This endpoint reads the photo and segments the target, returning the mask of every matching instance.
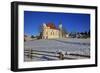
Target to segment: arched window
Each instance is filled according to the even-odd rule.
[[[52,36],[52,31],[51,34]]]
[[[54,35],[54,32],[51,33]]]

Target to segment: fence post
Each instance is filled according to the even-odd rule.
[[[31,61],[32,59],[32,49],[30,47],[29,52],[29,57]]]
[[[64,56],[62,52],[57,53],[59,54],[59,58],[60,60],[64,60]]]

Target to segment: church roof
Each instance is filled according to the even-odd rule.
[[[47,23],[46,26],[51,28],[52,29],[59,29],[54,25],[56,24],[51,23]]]

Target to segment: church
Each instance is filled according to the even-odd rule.
[[[42,39],[53,39],[62,38],[66,38],[67,36],[65,35],[67,35],[65,31],[63,30],[61,22],[58,27],[54,26],[56,25],[52,23],[43,23],[42,28]]]

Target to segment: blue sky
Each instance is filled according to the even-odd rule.
[[[59,23],[62,23],[63,28],[69,32],[81,32],[88,31],[90,28],[90,14],[86,14],[72,13],[60,13],[56,12],[58,13],[54,12],[38,12],[34,11],[36,12],[32,11],[24,11],[24,33],[28,35],[37,35],[39,33],[39,29],[40,25],[44,24],[42,23],[47,23],[51,22],[54,23],[58,28]]]

